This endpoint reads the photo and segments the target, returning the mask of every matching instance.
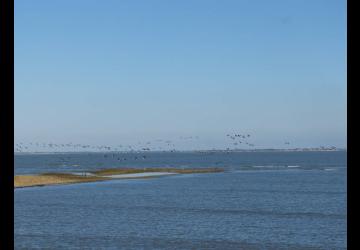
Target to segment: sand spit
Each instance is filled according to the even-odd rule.
[[[106,169],[90,172],[84,174],[78,173],[48,173],[36,175],[20,175],[14,176],[14,188],[19,188],[39,186],[55,185],[70,184],[90,182],[111,180],[118,179],[150,178],[158,177],[162,176],[178,174],[187,174],[210,173],[222,172],[225,170],[218,168],[185,169],[167,168],[152,168],[136,169],[132,168],[124,169],[118,169]]]
[[[90,176],[82,176],[71,174],[67,174],[56,173],[52,174],[29,175],[22,175],[14,176],[14,188],[25,187],[41,186],[52,185],[66,184],[79,183],[87,182],[102,181],[108,179],[104,177]]]

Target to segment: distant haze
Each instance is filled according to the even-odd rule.
[[[225,148],[232,144],[225,135],[238,133],[251,134],[251,141],[258,148],[274,147],[281,148],[331,146],[346,147],[346,99],[346,1],[338,0],[296,1],[248,1],[228,0],[168,1],[162,0],[144,1],[91,1],[87,0],[37,1],[16,0],[15,5],[15,142],[82,143],[96,145],[134,145],[160,139],[172,139],[179,149]],[[190,136],[199,138],[185,141],[179,138]]]

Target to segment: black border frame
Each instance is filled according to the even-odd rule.
[[[0,224],[2,228],[0,236],[0,249],[14,249],[14,190],[13,186],[14,164],[14,80],[14,0],[5,0],[0,2],[1,34],[0,42],[1,46],[1,50],[0,54],[1,58],[1,62],[0,77],[1,77],[0,88],[1,97],[0,98],[1,118],[0,140],[1,140],[0,149],[0,187],[1,201],[0,205],[1,209],[0,216]]]
[[[359,210],[357,210],[355,184],[358,182],[356,174],[358,166],[356,163],[356,150],[354,146],[356,142],[356,132],[359,127],[354,118],[355,109],[354,106],[356,98],[354,86],[356,71],[355,61],[357,57],[357,52],[356,50],[357,46],[355,18],[357,14],[355,1],[346,0],[347,8],[347,38],[347,48],[346,55],[347,53],[346,63],[347,67],[346,71],[347,75],[347,138],[347,245],[348,249],[356,249],[357,242],[356,238],[357,220],[356,215]]]

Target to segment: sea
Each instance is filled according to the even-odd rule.
[[[154,167],[199,168],[220,167],[226,170],[221,173],[175,175],[148,179],[114,180],[99,182],[14,189],[15,207],[14,229],[15,249],[222,249],[347,249],[347,151],[275,152],[255,152],[149,152],[67,153],[15,154],[14,175],[52,172],[83,172],[107,168],[137,168]]]

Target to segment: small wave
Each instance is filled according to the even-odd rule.
[[[335,171],[337,169],[333,168],[325,168],[324,171]]]
[[[300,168],[300,166],[295,165],[293,166],[287,166],[287,168]]]
[[[251,168],[267,168],[274,169],[281,168],[285,168],[285,166],[279,166],[281,165],[276,166],[272,165],[266,165],[268,166],[264,165],[266,166],[251,166]]]

